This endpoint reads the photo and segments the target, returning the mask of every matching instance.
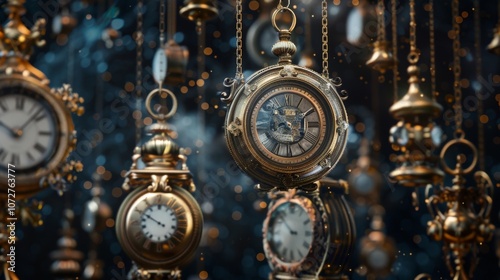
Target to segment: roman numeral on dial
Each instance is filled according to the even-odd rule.
[[[24,105],[25,101],[24,97],[17,97],[16,100],[16,105],[15,103],[16,110],[18,110],[22,111],[24,109]]]

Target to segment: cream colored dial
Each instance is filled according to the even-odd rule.
[[[0,165],[6,169],[9,163],[15,166],[17,170],[26,170],[38,167],[44,164],[51,156],[56,148],[57,138],[57,122],[53,112],[46,102],[38,98],[32,93],[21,87],[16,87],[8,90],[13,93],[5,95],[0,98],[0,142],[2,145],[0,148]]]

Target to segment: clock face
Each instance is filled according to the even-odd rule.
[[[57,145],[57,137],[58,133],[56,116],[48,103],[37,94],[27,89],[20,86],[8,88],[9,93],[0,96],[0,143],[2,143],[2,147],[0,147],[0,166],[6,169],[8,164],[14,165],[17,170],[31,170],[43,166],[51,157]],[[2,93],[8,90],[4,88]]]
[[[141,224],[142,232],[146,238],[154,242],[164,242],[169,239],[173,236],[177,229],[177,225],[178,219],[174,210],[166,205],[160,204],[155,204],[150,206],[142,213],[141,218]]]
[[[130,225],[129,233],[138,240],[143,249],[149,249],[159,252],[170,250],[182,242],[187,228],[186,219],[186,210],[187,206],[180,200],[170,196],[166,196],[162,194],[158,194],[155,196],[149,196],[139,200],[133,205],[129,214],[128,222]]]
[[[252,135],[256,143],[259,150],[268,157],[280,163],[296,163],[306,159],[316,152],[325,136],[326,129],[325,114],[319,103],[313,96],[303,89],[296,87],[279,87],[265,94],[256,104],[252,113],[250,122]]]
[[[267,241],[269,243],[271,251],[283,262],[288,263],[300,262],[307,256],[311,248],[313,241],[313,224],[306,210],[299,204],[292,202],[285,202],[276,208],[272,214],[268,224]]]

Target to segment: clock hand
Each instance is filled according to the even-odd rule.
[[[146,217],[157,223],[157,224],[163,226],[161,227],[165,227],[165,224],[162,223],[158,221],[152,217],[148,214],[145,214]]]
[[[9,127],[4,123],[1,120],[0,122],[0,126],[2,126],[6,128],[9,132],[11,135],[11,136],[15,137],[19,134],[16,133],[17,131]]]
[[[284,216],[280,215],[281,217],[281,221],[282,219],[283,223],[290,232],[291,235],[297,235],[297,231],[293,231],[286,221],[283,217]]]

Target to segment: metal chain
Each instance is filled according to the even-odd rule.
[[[393,86],[394,102],[398,102],[398,66],[397,59],[398,55],[397,38],[397,17],[396,0],[391,0],[391,11],[392,23],[391,21],[392,27],[392,50],[394,59],[393,72]]]
[[[177,10],[176,1],[172,0],[169,0],[168,5],[168,15],[167,36],[167,40],[173,40],[176,32],[176,19],[177,13],[176,15]]]
[[[434,0],[429,0],[429,33],[430,55],[430,67],[431,83],[432,99],[435,101],[438,94],[436,87],[436,75],[435,52],[435,34],[434,27],[435,29],[434,12]]]
[[[328,63],[328,46],[329,48],[328,41],[328,13],[327,2],[326,0],[322,0],[322,64],[323,70],[322,75],[326,78],[330,77],[329,76]]]
[[[160,9],[159,18],[160,16],[159,23],[159,38],[161,48],[164,44],[165,38],[165,1],[167,0],[160,0]]]
[[[143,17],[142,13],[143,9],[143,0],[138,0],[137,5],[137,27],[135,39],[136,43],[136,84],[135,88],[136,94],[136,98],[135,111],[140,115],[142,106],[141,102],[142,94],[142,47],[144,39],[143,36]],[[135,120],[136,132],[136,144],[140,143],[141,139],[142,123],[142,118],[137,117]]]
[[[408,60],[411,64],[415,65],[418,61],[418,53],[416,45],[416,30],[415,9],[415,2],[414,0],[410,0],[410,25],[409,30],[410,34],[409,38],[410,44],[410,51],[408,56]]]
[[[454,92],[455,102],[454,106],[456,127],[455,132],[455,138],[460,138],[464,137],[464,133],[462,129],[462,107],[461,103],[462,99],[462,94],[460,82],[461,69],[460,60],[460,28],[458,20],[459,0],[452,0],[452,15],[453,37],[453,62],[454,84]]]
[[[377,41],[382,42],[380,41],[384,41],[386,36],[385,35],[384,15],[385,9],[384,0],[378,0],[377,9]]]
[[[242,60],[243,60],[242,41],[242,0],[236,0],[236,46],[237,44],[236,51],[236,78],[239,79],[243,79]]]
[[[481,33],[480,20],[480,5],[479,0],[474,0],[474,31],[475,65],[476,79],[479,80],[482,76],[482,71],[481,42],[480,31]],[[478,148],[479,164],[480,170],[485,170],[485,158],[484,160],[485,152],[484,129],[484,125],[481,120],[481,117],[484,113],[483,100],[479,98],[478,103],[478,109],[477,113],[478,117]],[[481,98],[482,94],[482,85],[476,91],[476,96]]]

